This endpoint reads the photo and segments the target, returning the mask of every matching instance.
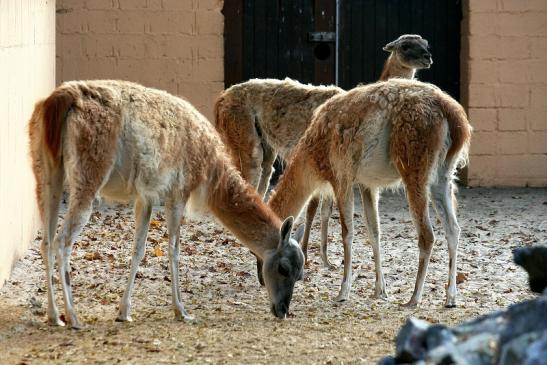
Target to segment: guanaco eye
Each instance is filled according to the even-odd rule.
[[[289,270],[284,265],[280,264],[278,267],[278,270],[279,274],[285,277],[288,277],[289,275]]]

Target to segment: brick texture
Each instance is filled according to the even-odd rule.
[[[223,1],[218,0],[57,0],[57,84],[74,79],[125,79],[162,89],[187,99],[210,119],[213,115],[214,100],[223,87],[224,74],[223,65],[223,34],[224,20],[221,12]]]
[[[464,5],[464,22],[462,28],[462,97],[475,130],[472,142],[468,175],[468,184],[476,186],[547,186],[547,0],[489,0],[481,1],[467,0]]]
[[[34,238],[39,222],[34,192],[34,179],[30,166],[28,145],[27,124],[35,103],[49,94],[55,86],[55,10],[54,1],[0,1],[0,117],[2,128],[0,135],[0,210],[0,288],[9,275],[15,260],[23,255],[28,245]]]

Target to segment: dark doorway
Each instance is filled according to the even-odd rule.
[[[361,82],[366,83],[377,81],[387,54],[381,48],[390,41],[405,33],[418,34],[429,41],[434,62],[431,69],[422,71],[417,75],[420,80],[434,83],[458,100],[460,88],[460,24],[462,17],[461,0],[342,0],[340,8],[339,85],[348,90]]]
[[[225,86],[255,78],[281,78],[290,77],[305,83],[322,84],[333,84],[336,80],[336,0],[225,0],[223,12],[225,16]],[[378,80],[386,54],[381,47],[405,32],[420,34],[430,42],[434,63],[431,69],[421,71],[417,78],[437,85],[459,100],[460,75],[459,62],[460,44],[461,0],[339,0],[338,84],[347,90],[362,82],[366,83]]]
[[[336,36],[336,0],[225,0],[223,11],[225,17],[225,86],[255,78],[282,78],[289,77],[304,83],[321,84],[335,84]]]

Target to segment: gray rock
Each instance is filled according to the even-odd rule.
[[[397,363],[395,359],[391,356],[386,356],[388,357],[385,357],[378,362],[378,365],[396,365]]]
[[[501,333],[500,344],[500,348],[513,339],[519,337],[525,333],[541,331],[547,330],[547,295],[544,295],[535,299],[516,304],[509,307],[507,311],[507,315],[508,323]]]
[[[527,356],[527,351],[530,345],[536,341],[541,338],[542,332],[530,332],[519,336],[506,343],[500,350],[499,365],[507,365],[522,364]]]
[[[526,353],[524,358],[523,365],[547,365],[547,331],[544,331],[542,337],[533,343],[526,349]]]
[[[431,325],[427,330],[426,337],[425,342],[426,340],[426,349],[429,351],[439,346],[448,344],[449,343],[454,343],[457,341],[457,337],[444,325]]]
[[[484,315],[479,317],[471,321],[466,322],[452,329],[452,331],[458,338],[467,338],[484,332],[493,333],[501,333],[506,327],[508,320],[506,312],[499,311]]]
[[[432,325],[426,322],[413,318],[409,319],[401,329],[396,339],[396,357],[386,357],[378,364],[383,365],[405,364],[420,365],[547,365],[547,290],[540,297],[510,306],[507,310],[493,313],[483,316],[450,329],[442,325]]]
[[[426,337],[427,331],[430,326],[430,324],[424,321],[413,318],[409,318],[398,334],[396,340],[396,359],[397,363],[412,363],[423,359],[426,353]]]
[[[472,337],[465,341],[458,343],[449,342],[432,350],[427,354],[426,359],[427,364],[442,365],[452,364],[453,365],[493,365],[491,360],[496,352],[496,343],[498,336],[491,333],[484,333]]]

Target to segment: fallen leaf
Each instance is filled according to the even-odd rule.
[[[236,273],[236,276],[243,277],[249,277],[252,275],[248,272],[244,271],[240,271]]]
[[[469,273],[463,272],[458,272],[456,278],[456,283],[459,284],[463,283],[463,282],[467,281]]]
[[[158,220],[151,220],[150,225],[152,228],[156,228],[156,229],[161,227],[161,222]]]
[[[95,251],[96,252],[89,252],[84,255],[84,259],[89,260],[87,261],[92,261],[101,259],[101,257],[100,253]]]
[[[159,257],[164,256],[164,253],[159,246],[156,246],[154,249],[153,253],[155,257]]]

